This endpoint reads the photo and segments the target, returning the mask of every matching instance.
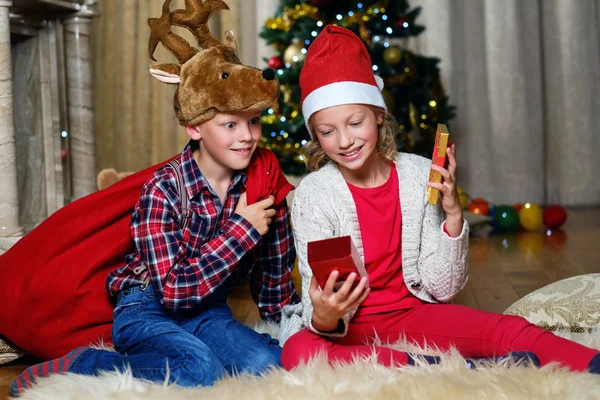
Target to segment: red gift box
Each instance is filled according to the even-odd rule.
[[[335,270],[339,271],[338,281],[335,286],[335,290],[339,289],[344,282],[351,273],[355,272],[361,277],[369,277],[362,261],[350,236],[345,236],[310,242],[308,244],[308,262],[311,269],[321,288],[324,288],[331,272]],[[355,286],[361,280],[356,279]]]

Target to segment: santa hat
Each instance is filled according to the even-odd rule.
[[[381,91],[383,87],[383,82],[381,78],[374,75],[369,54],[361,40],[351,31],[345,28],[329,24],[317,37],[309,48],[305,62],[300,75],[300,80],[302,111],[307,126],[310,117],[316,112],[329,107],[346,104],[365,104],[387,109]]]

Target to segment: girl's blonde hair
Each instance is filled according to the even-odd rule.
[[[393,116],[388,111],[378,107],[367,105],[376,115],[382,112],[384,116],[381,124],[378,124],[378,133],[377,148],[379,156],[384,160],[389,161],[393,161],[397,152],[396,149],[396,137],[398,130],[398,124]],[[309,120],[308,124],[314,138],[303,147],[303,154],[305,162],[309,171],[316,171],[322,167],[331,160],[325,153],[320,144],[316,136],[313,119],[314,113]]]

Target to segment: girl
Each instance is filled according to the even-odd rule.
[[[302,182],[295,193],[292,217],[300,270],[303,279],[302,320],[294,315],[291,307],[284,311],[282,334],[284,340],[304,326],[284,343],[282,365],[289,369],[323,351],[330,361],[351,361],[356,356],[372,355],[374,347],[364,344],[376,335],[385,342],[398,340],[402,334],[410,341],[447,350],[453,346],[465,357],[495,357],[518,351],[533,352],[542,365],[556,361],[575,370],[600,373],[599,352],[556,336],[518,317],[484,312],[449,303],[467,283],[468,224],[464,221],[456,190],[455,175],[457,164],[454,145],[448,148],[449,168],[431,166],[444,177],[443,184],[427,182],[431,160],[414,155],[395,152],[396,124],[387,112],[377,79],[373,74],[369,55],[361,40],[348,30],[337,26],[327,26],[311,46],[300,77],[303,113],[312,138],[306,149],[308,168],[313,171]],[[357,274],[351,274],[337,292],[334,288],[338,273],[334,270],[323,288],[319,288],[307,262],[307,244],[312,241],[350,234],[369,274],[352,289]],[[378,361],[387,366],[413,364],[413,356],[384,347],[375,347]],[[426,186],[440,189],[442,207],[426,204]],[[437,357],[425,357],[430,362],[439,362]]]

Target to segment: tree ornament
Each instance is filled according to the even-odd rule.
[[[492,218],[491,219],[490,224],[493,229],[497,229],[498,228],[494,218],[494,215],[497,207],[493,206],[491,206],[488,213],[488,217]]]
[[[396,65],[401,61],[402,57],[402,50],[397,46],[389,46],[383,53],[383,58],[385,62],[391,65]]]
[[[484,215],[488,215],[490,208],[489,204],[485,199],[481,198],[475,198],[470,202],[468,206],[468,210],[476,214]]]
[[[494,212],[494,219],[497,226],[499,230],[506,232],[513,232],[517,230],[519,226],[519,217],[516,211],[511,206],[507,205],[503,205],[495,207]]]
[[[274,18],[270,18],[265,21],[265,27],[268,29],[276,30],[289,31],[291,24],[290,26],[289,20],[284,20],[284,18],[280,17],[276,17]]]
[[[532,203],[526,203],[521,209],[518,213],[521,226],[527,230],[534,231],[539,229],[542,225],[543,221],[542,210],[540,206],[536,204]]]
[[[296,64],[296,63],[300,64],[304,62],[306,55],[302,53],[302,49],[304,48],[299,40],[295,40],[290,46],[288,46],[284,53],[283,59],[286,64]]]
[[[284,63],[281,57],[279,56],[272,56],[268,61],[268,66],[273,69],[278,69],[283,68],[284,64]]]
[[[406,17],[402,16],[398,18],[395,21],[396,24],[401,27],[404,27],[404,24],[408,22],[408,19]]]
[[[543,221],[546,226],[550,229],[557,229],[561,227],[565,223],[567,219],[567,212],[562,206],[558,205],[551,205],[546,207],[543,211]]]

